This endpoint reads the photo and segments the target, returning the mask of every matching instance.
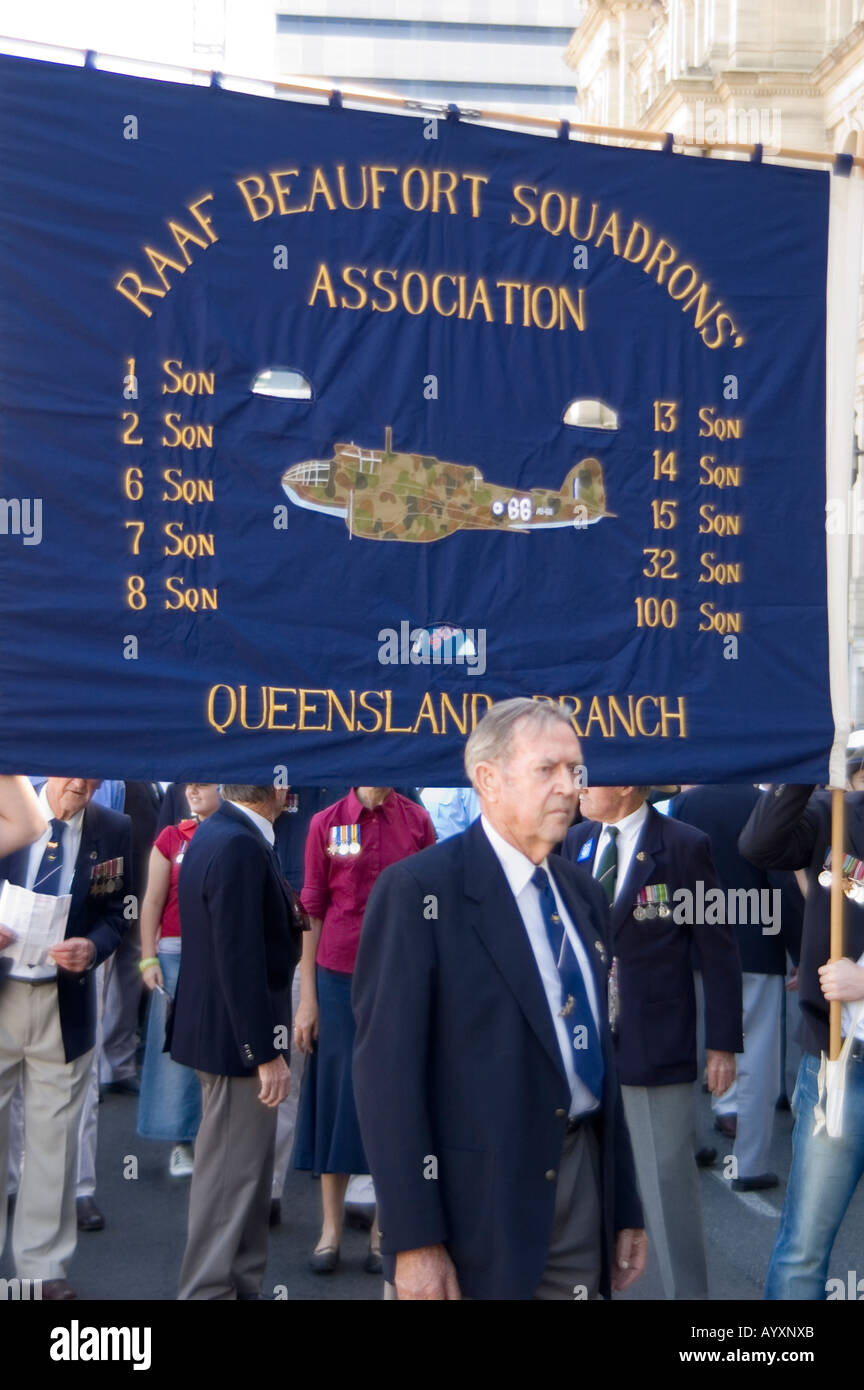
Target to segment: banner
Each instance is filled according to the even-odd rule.
[[[294,783],[461,783],[464,737],[492,701],[518,694],[562,704],[580,735],[589,782],[824,781],[834,729],[829,682],[826,568],[826,292],[830,174],[617,148],[471,126],[457,117],[383,115],[7,58],[0,75],[0,767],[36,773],[270,781],[283,768]]]

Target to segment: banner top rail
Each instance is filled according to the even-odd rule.
[[[226,72],[211,68],[119,54],[0,35],[0,51],[4,56],[40,58],[40,54],[30,49],[73,55],[80,59],[80,65],[96,69],[96,63],[113,61],[206,79],[208,84],[220,87],[226,82],[250,83],[261,87],[329,100],[335,97],[412,114],[423,113],[445,119],[454,112],[454,103],[428,101],[322,83]],[[838,166],[837,153],[725,141],[707,141],[669,131],[648,131],[635,128],[574,121],[566,118],[567,139],[571,133],[605,139],[621,139],[648,145],[659,145],[667,153],[676,149],[698,151],[703,157],[722,152],[745,156],[754,162],[762,163],[767,159],[831,165],[837,173],[848,173],[850,165],[864,175],[864,154],[848,155],[842,168]],[[459,118],[484,124],[535,127],[561,138],[562,118],[457,106]],[[28,52],[10,51],[9,43]]]

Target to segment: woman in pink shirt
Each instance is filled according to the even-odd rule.
[[[344,1197],[350,1174],[368,1171],[354,1103],[351,1064],[355,1028],[350,999],[352,979],[365,907],[375,880],[383,869],[436,842],[429,813],[421,806],[388,787],[356,787],[341,800],[312,817],[307,838],[302,902],[311,920],[311,931],[305,934],[300,971],[300,1001],[294,1025],[295,1043],[308,1056],[300,1099],[294,1168],[320,1173],[323,1216],[320,1238],[309,1265],[317,1273],[331,1273],[338,1265]],[[376,1224],[373,1219],[371,1245],[364,1267],[370,1274],[381,1271]]]

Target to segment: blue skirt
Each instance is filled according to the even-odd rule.
[[[300,1098],[293,1165],[295,1169],[310,1170],[316,1173],[362,1174],[368,1172],[354,1101],[351,1071],[355,1026],[350,1000],[352,975],[316,967],[319,1014],[319,1038],[315,1049],[306,1059]]]
[[[201,1088],[195,1071],[174,1061],[169,1053],[163,1051],[166,1026],[166,998],[154,989],[150,996],[144,1057],[142,1069],[138,1109],[137,1132],[141,1137],[170,1141],[174,1143],[192,1143],[196,1138],[201,1116]],[[180,953],[157,952],[166,990],[171,997],[175,997],[181,959]]]

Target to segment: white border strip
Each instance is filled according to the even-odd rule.
[[[830,182],[826,338],[826,498],[840,504],[847,518],[852,515],[850,488],[854,426],[856,360],[858,332],[859,283],[864,225],[864,180],[853,173],[848,177],[832,175]],[[851,728],[848,615],[850,542],[845,530],[841,535],[826,534],[830,690],[835,731],[829,766],[829,785],[836,788],[846,787],[846,748]]]

